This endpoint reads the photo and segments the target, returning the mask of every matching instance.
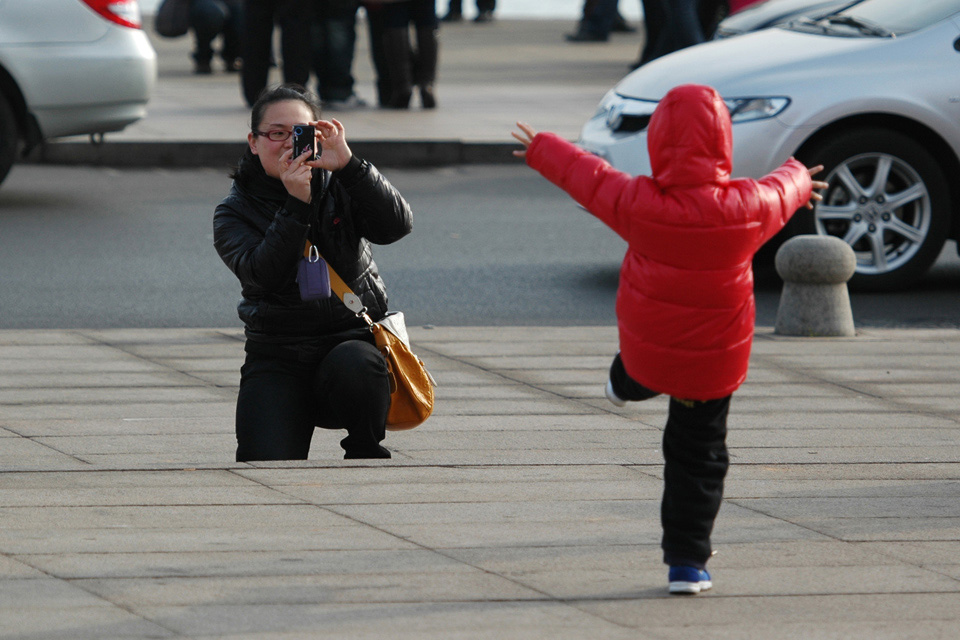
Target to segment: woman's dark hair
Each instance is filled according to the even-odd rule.
[[[319,98],[301,85],[292,83],[286,83],[278,86],[266,88],[260,95],[251,110],[251,131],[258,131],[263,118],[265,110],[273,103],[285,101],[301,101],[310,108],[314,119],[319,119],[321,115],[321,108]]]

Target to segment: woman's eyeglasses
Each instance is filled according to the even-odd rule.
[[[263,136],[267,137],[270,140],[276,142],[282,142],[287,140],[292,135],[292,131],[288,130],[272,130],[264,132],[263,131],[253,130],[254,135]]]

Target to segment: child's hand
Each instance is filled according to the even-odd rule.
[[[827,188],[830,185],[826,182],[820,181],[812,181],[813,192],[811,194],[811,199],[804,206],[808,209],[813,209],[816,202],[822,201],[822,195],[816,191]],[[818,165],[815,167],[808,168],[808,172],[811,177],[823,170],[823,165]]]
[[[525,146],[523,150],[513,151],[513,155],[517,157],[524,158],[526,157],[527,150],[538,132],[527,124],[521,122],[517,122],[517,127],[521,129],[522,133],[512,132],[512,136]]]

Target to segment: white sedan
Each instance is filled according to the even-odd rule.
[[[141,25],[141,16],[137,0],[0,0],[0,182],[5,178],[18,153],[50,138],[117,131],[144,117],[148,100],[156,80],[156,55]]]
[[[907,3],[902,0],[865,0],[846,10],[815,20],[801,18],[783,26],[698,45],[658,59],[628,75],[604,97],[594,117],[583,127],[579,145],[609,160],[613,166],[633,174],[650,174],[645,128],[659,99],[672,87],[686,83],[710,84],[720,92],[730,109],[734,126],[734,176],[760,177],[793,155],[809,166],[823,164],[826,171],[817,177],[831,184],[813,213],[801,210],[778,240],[801,232],[839,236],[854,248],[858,269],[851,284],[874,289],[903,288],[916,280],[936,259],[946,240],[960,236],[960,9],[960,0],[927,0]]]

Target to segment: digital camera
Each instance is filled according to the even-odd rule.
[[[307,149],[312,149],[313,153],[307,160],[316,160],[320,155],[316,146],[315,129],[313,125],[297,124],[293,126],[293,150],[292,159],[299,158]]]

